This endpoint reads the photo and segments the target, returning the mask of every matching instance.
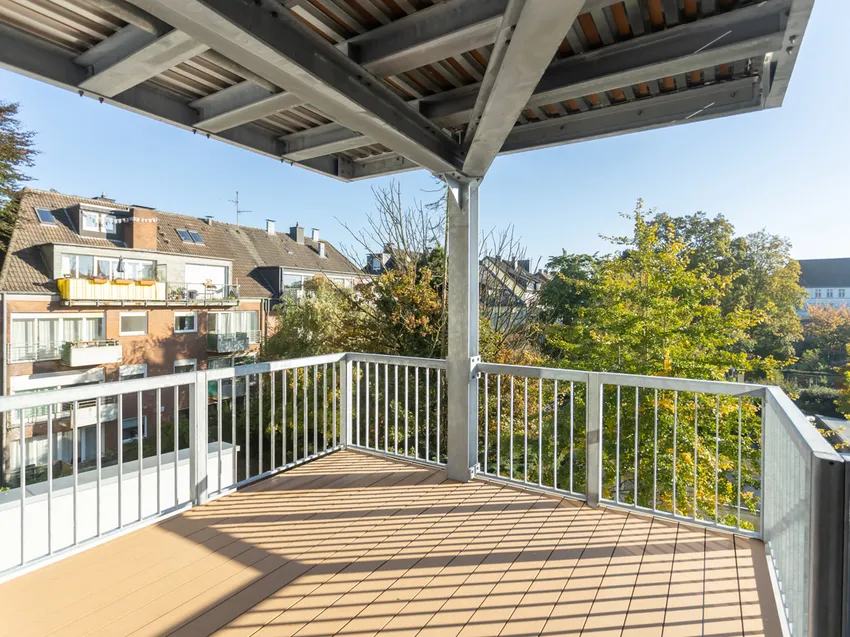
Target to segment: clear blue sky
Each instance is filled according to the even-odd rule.
[[[846,40],[843,27],[850,21],[850,3],[839,0],[817,0],[783,108],[499,158],[481,187],[481,228],[503,227],[514,223],[532,256],[608,249],[599,235],[625,232],[628,226],[616,213],[631,210],[636,198],[676,216],[700,210],[728,217],[741,234],[763,228],[790,238],[796,258],[850,256],[850,203],[846,189],[850,180],[850,91],[840,54]],[[232,199],[237,189],[244,208],[252,210],[242,223],[261,226],[265,218],[275,218],[280,228],[298,222],[307,227],[319,227],[328,241],[350,243],[350,237],[336,219],[341,217],[358,227],[372,206],[371,187],[387,183],[387,178],[346,185],[308,172],[4,71],[0,71],[0,99],[20,102],[23,125],[38,132],[37,145],[41,152],[31,173],[36,187],[89,196],[103,192],[122,202],[149,205],[164,210],[234,221]],[[434,186],[431,175],[418,171],[397,176],[406,197],[428,199]]]

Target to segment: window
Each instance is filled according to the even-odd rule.
[[[822,298],[822,290],[820,289],[816,289],[814,293],[816,299],[817,298]]]
[[[188,233],[190,236],[193,242],[197,244],[204,244],[204,240],[203,239],[199,233],[195,231],[189,231]]]
[[[120,314],[120,336],[143,335],[147,333],[147,324],[148,318],[146,312],[125,312]]]
[[[126,365],[122,365],[119,369],[119,380],[129,380],[141,378],[145,378],[147,375],[147,364]]]
[[[117,221],[116,217],[109,215],[102,215],[102,232],[109,234],[117,234]]]
[[[96,213],[82,211],[82,230],[87,231],[100,232],[100,215]]]
[[[11,319],[10,357],[11,362],[54,360],[61,358],[62,346],[64,342],[81,342],[102,340],[104,336],[104,314],[61,314],[50,316],[46,314],[12,314]]]
[[[174,329],[175,333],[182,333],[197,332],[197,312],[175,312],[174,316],[175,318]]]
[[[105,278],[121,278],[135,280],[153,280],[155,277],[156,263],[153,261],[124,259],[124,272],[118,272],[119,259],[110,257],[95,257],[90,255],[68,254],[63,254],[61,258],[61,275],[66,278],[90,278],[94,276]]]
[[[259,341],[258,320],[258,311],[237,311],[235,312],[212,312],[208,314],[208,332],[214,334],[233,334],[242,332],[247,333],[250,343],[256,343]]]
[[[176,360],[174,363],[174,372],[179,373],[194,372],[197,368],[197,363],[196,359],[183,359],[181,360]]]
[[[180,229],[175,229],[180,239],[185,243],[193,243],[203,245],[204,241],[200,234],[196,231],[192,230]]]
[[[192,243],[192,239],[189,234],[188,231],[181,229],[177,229],[176,231],[180,239],[184,242]]]
[[[125,418],[122,423],[123,439],[123,443],[129,443],[137,440],[138,434],[138,418]],[[146,428],[146,417],[142,416],[142,438],[146,437],[147,433]]]
[[[52,225],[57,225],[57,222],[53,212],[54,211],[40,208],[36,208],[35,210],[40,222],[43,224]]]
[[[833,298],[834,289],[827,289],[827,295],[826,293],[827,298]]]
[[[838,288],[838,298],[845,298],[845,290],[844,288],[840,288],[839,290]]]
[[[221,357],[219,358],[212,358],[208,359],[207,365],[207,369],[218,369],[227,368],[232,366],[232,357]]]

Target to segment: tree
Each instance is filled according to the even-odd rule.
[[[809,350],[815,350],[819,352],[822,369],[830,369],[843,364],[848,361],[846,347],[850,340],[850,310],[846,307],[835,308],[828,305],[812,305],[807,308],[809,316],[805,329],[805,338],[804,349]]]
[[[836,406],[839,412],[843,414],[850,421],[850,362],[849,362],[840,370],[841,376],[841,388],[838,400],[836,402]],[[850,342],[847,344],[846,351],[848,361],[850,361]]]
[[[560,256],[551,257],[547,264],[547,269],[554,277],[544,285],[540,293],[541,322],[549,324],[571,324],[577,320],[581,310],[589,305],[592,288],[591,280],[594,275],[598,259],[597,255],[575,254],[567,254],[565,250]]]
[[[20,194],[23,183],[29,180],[23,171],[24,168],[33,166],[36,153],[34,146],[35,133],[23,130],[18,119],[18,104],[0,101],[0,256],[4,258],[13,226]]]

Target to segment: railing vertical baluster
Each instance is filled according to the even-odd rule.
[[[384,451],[389,452],[389,435],[388,437],[389,429],[389,364],[385,362],[384,369]]]
[[[309,376],[307,367],[305,366],[303,370],[302,397],[303,425],[303,459],[306,460],[309,455],[308,449],[309,429],[309,419],[308,384]]]
[[[743,400],[740,396],[738,399],[738,436],[737,445],[738,449],[737,468],[737,496],[736,527],[739,531],[741,526],[741,499],[742,477],[742,404]]]
[[[694,417],[694,443],[693,462],[694,466],[693,471],[693,508],[692,515],[694,520],[697,520],[698,492],[698,486],[697,482],[698,474],[698,463],[699,459],[698,440],[698,411],[699,407],[698,398],[698,393],[695,392],[695,397],[694,406],[695,410]]]
[[[286,368],[281,371],[281,466],[284,466],[288,464],[287,455],[287,431],[288,427],[287,414],[287,393]]]
[[[405,365],[404,374],[404,383],[405,387],[404,396],[404,409],[405,413],[404,422],[404,455],[409,456],[409,393],[408,372],[408,365]]]
[[[332,445],[335,449],[338,445],[337,428],[337,363],[333,363],[332,366],[332,430]],[[340,366],[344,363],[340,362]]]
[[[510,376],[510,394],[509,431],[509,437],[510,449],[509,453],[510,463],[510,469],[509,476],[512,480],[514,477],[514,402],[514,376]]]
[[[270,396],[269,400],[270,410],[270,469],[273,470],[278,466],[276,462],[276,425],[275,421],[276,411],[276,393],[275,372],[271,370],[269,374],[270,380]]]
[[[496,472],[495,472],[498,477],[500,475],[501,452],[500,446],[501,436],[501,382],[502,376],[500,373],[497,377],[496,422]]]
[[[19,412],[20,431],[19,436],[19,452],[20,456],[19,473],[20,505],[20,551],[21,555],[20,562],[21,565],[25,564],[26,546],[26,465],[25,423],[24,418],[24,411],[22,408]]]
[[[657,510],[657,471],[658,449],[658,389],[654,389],[654,423],[653,446],[653,510]]]
[[[394,367],[394,453],[398,454],[398,415],[399,409],[398,386],[398,363]]]
[[[250,468],[250,450],[251,452],[250,438],[250,374],[245,374],[245,429],[246,451],[245,455],[246,461],[246,469],[245,478],[246,480],[251,477]]]
[[[318,365],[313,365],[313,425],[313,454],[317,454],[319,449],[318,442],[318,411],[319,413],[318,404]]]
[[[370,416],[370,386],[369,388],[370,380],[370,372],[371,364],[367,362],[365,365],[365,382],[366,386],[365,401],[365,446],[369,449],[369,438],[371,421]]]
[[[143,516],[143,462],[144,458],[143,441],[143,427],[142,404],[142,392],[138,390],[137,395],[137,450],[138,472],[138,520],[142,522]]]
[[[379,434],[379,406],[380,380],[379,363],[375,362],[375,367],[374,388],[375,386],[374,407],[374,447],[376,451],[380,449]]]
[[[634,453],[634,479],[633,498],[635,507],[638,507],[638,490],[639,446],[639,387],[635,386],[635,430]]]
[[[359,361],[355,363],[356,367],[356,381],[355,385],[356,389],[355,391],[356,397],[356,442],[359,447],[360,443],[360,365]]]
[[[351,430],[352,424],[352,390],[354,386],[352,382],[353,364],[347,355],[340,365],[340,444],[347,448],[351,445],[353,439]]]
[[[257,373],[258,389],[258,469],[257,474],[260,475],[264,472],[263,453],[263,439],[264,427],[263,404],[263,373]]]
[[[436,463],[440,462],[441,430],[441,371],[438,367],[436,371],[436,419]]]
[[[222,398],[222,382],[220,378],[216,382],[216,396],[217,438],[218,442],[217,447],[217,488],[218,492],[222,491],[223,472],[222,467],[222,447],[223,443],[222,410],[223,399]],[[159,405],[157,402],[157,412],[159,409]]]
[[[293,380],[293,391],[292,395],[293,413],[293,463],[297,462],[298,444],[298,411],[297,406],[298,402],[298,368],[292,368]],[[358,401],[358,419],[359,417],[359,399]]]
[[[489,374],[485,373],[484,376],[484,420],[483,424],[484,426],[484,435],[483,468],[484,474],[488,473],[488,449],[489,409],[489,403],[488,382]]]
[[[415,433],[414,443],[415,453],[414,457],[419,458],[419,368],[417,365],[414,369],[415,395],[415,404],[414,419],[415,425],[414,429]]]
[[[118,479],[117,483],[118,503],[118,524],[119,528],[123,528],[123,395],[119,393],[116,397],[118,405],[117,436],[118,462]],[[176,451],[177,447],[176,428],[175,424],[175,505],[177,502],[177,456]],[[175,397],[175,422],[177,413],[176,400],[177,388],[176,385],[174,389]]]
[[[621,386],[617,384],[616,389],[616,463],[615,486],[615,502],[620,503],[620,464],[621,430]]]
[[[430,372],[429,368],[425,368],[425,449],[425,456],[426,460],[430,460]]]
[[[570,492],[575,492],[574,487],[574,425],[575,427],[574,418],[574,400],[575,390],[574,381],[570,381],[570,386],[570,479]]]
[[[328,425],[327,412],[328,399],[327,392],[327,363],[323,363],[322,380],[322,396],[323,404],[322,402],[323,422],[323,439],[322,444],[323,450],[327,450],[328,446],[327,423]]]
[[[720,410],[720,396],[716,395],[715,422],[715,463],[714,468],[715,477],[714,520],[716,524],[719,520],[719,436]]]
[[[542,472],[543,458],[542,449],[543,427],[543,378],[538,379],[538,485],[542,487]]]
[[[95,444],[96,450],[96,505],[97,509],[96,514],[97,537],[102,536],[102,515],[101,513],[102,481],[102,400],[99,396],[96,401],[96,440]],[[158,465],[157,487],[158,505],[158,512],[161,512],[161,503],[159,502],[160,478],[160,469]],[[158,388],[157,393],[157,415],[159,424],[159,401],[160,391]],[[158,455],[160,450],[158,439]]]
[[[524,421],[523,450],[524,465],[523,470],[523,481],[528,481],[528,378],[524,377],[524,394],[523,417]]]
[[[79,542],[79,508],[78,504],[79,470],[79,446],[78,423],[78,402],[74,401],[72,405],[72,416],[71,420],[72,432],[72,463],[73,485],[73,543],[76,547]]]
[[[673,471],[672,478],[673,478],[672,493],[673,497],[672,502],[672,513],[675,517],[677,510],[677,470],[678,466],[677,459],[677,439],[678,417],[678,391],[674,391],[674,416],[673,439]]]
[[[558,489],[558,482],[557,478],[558,474],[558,395],[558,380],[554,379],[553,396],[553,488]]]
[[[236,484],[238,480],[237,425],[236,404],[236,380],[234,375],[230,380],[231,386],[231,436],[232,476],[232,483]]]
[[[47,476],[47,486],[48,490],[47,499],[47,534],[48,554],[53,554],[52,530],[53,528],[52,511],[53,489],[53,429],[52,422],[53,418],[52,411],[53,404],[48,404],[47,423],[47,441],[48,453]]]

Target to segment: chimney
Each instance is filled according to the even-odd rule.
[[[266,231],[268,235],[273,236],[276,234],[275,229],[275,221],[270,219],[266,219]]]
[[[289,235],[296,243],[303,245],[304,243],[304,228],[297,224],[296,221],[296,225],[290,228]]]
[[[318,243],[320,240],[320,236],[319,229],[317,228],[312,228],[311,238],[313,242]]]
[[[130,217],[124,231],[124,239],[128,248],[154,250],[157,248],[157,236],[158,224],[155,210],[149,208],[137,207],[131,207],[129,211]]]
[[[320,258],[326,258],[326,250],[325,243],[323,242],[318,242],[318,253]]]
[[[214,219],[212,215],[206,215],[204,219],[208,226],[213,224],[213,219]]]

